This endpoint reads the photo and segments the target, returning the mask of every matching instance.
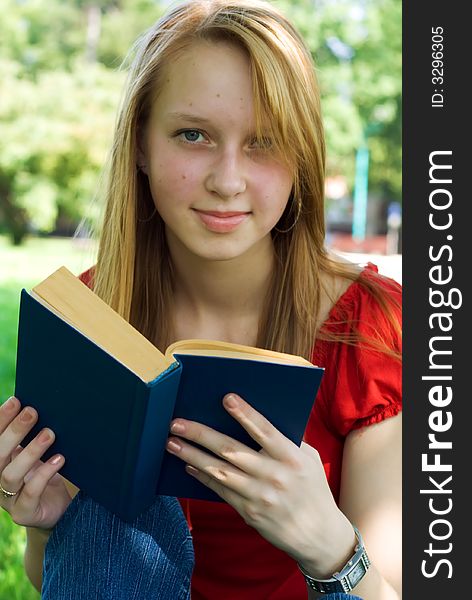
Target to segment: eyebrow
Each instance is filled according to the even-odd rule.
[[[198,123],[204,123],[206,124],[210,122],[210,120],[206,118],[195,115],[190,113],[176,112],[172,112],[168,113],[168,117],[176,118],[181,120],[190,121]]]

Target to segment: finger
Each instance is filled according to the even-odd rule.
[[[278,430],[260,413],[238,395],[232,393],[226,395],[223,400],[223,405],[230,415],[237,420],[248,433],[261,447],[269,456],[282,461],[293,455],[294,451],[298,450],[298,447]]]
[[[11,460],[14,460],[23,450],[24,449],[20,446],[16,446],[18,447],[12,452],[11,456]],[[1,473],[0,475],[0,482],[1,480]]]
[[[46,462],[35,468],[25,476],[25,483],[18,500],[23,511],[28,514],[32,514],[36,511],[40,501],[41,496],[45,490],[49,482],[64,465],[65,460],[62,455],[55,455]]]
[[[21,451],[17,454],[17,448],[13,453],[15,456],[9,464],[3,470],[0,480],[4,488],[13,491],[18,491],[22,486],[26,475],[38,462],[41,464],[39,460],[49,446],[53,443],[55,436],[52,430],[45,428]]]
[[[170,429],[172,433],[188,440],[194,442],[203,447],[247,473],[256,476],[263,476],[267,469],[266,462],[268,458],[234,439],[207,426],[199,423],[182,419],[177,419],[171,423]]]
[[[10,461],[11,454],[13,451],[20,443],[36,422],[38,417],[36,410],[31,407],[26,407],[17,415],[5,429],[0,438],[0,473]]]
[[[213,480],[219,484],[218,489],[226,488],[233,491],[242,496],[247,498],[251,490],[251,478],[245,473],[231,464],[216,457],[212,456],[179,438],[170,437],[167,443],[167,450],[184,461],[208,476]]]
[[[13,451],[11,456],[11,460],[14,460],[23,450],[24,449],[20,446],[16,446],[18,447]]]
[[[219,481],[208,474],[199,470],[191,465],[186,465],[185,469],[187,473],[199,481],[204,485],[210,489],[235,508],[237,508],[241,505],[242,499],[241,495],[224,485]]]
[[[17,398],[12,396],[5,402],[0,406],[0,435],[4,432],[7,427],[20,411],[21,405]]]

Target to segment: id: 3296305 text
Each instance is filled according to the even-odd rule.
[[[444,105],[444,43],[444,28],[440,26],[432,27],[431,48],[431,54],[432,58],[431,67],[431,79],[433,91],[431,99],[431,104],[433,108],[442,108]]]

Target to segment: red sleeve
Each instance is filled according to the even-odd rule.
[[[328,428],[334,433],[344,438],[351,430],[382,421],[388,417],[396,415],[401,409],[402,400],[401,377],[401,362],[397,359],[376,350],[361,342],[353,345],[336,342],[321,342],[319,349],[318,364],[325,367],[325,374],[319,396],[319,408]],[[384,341],[401,353],[401,334],[394,331],[383,310],[367,288],[357,282],[352,285],[330,313],[329,322],[324,326],[331,331],[350,333],[354,329],[363,337],[380,342]],[[388,298],[396,300],[397,306],[392,306],[393,313],[401,328],[401,286],[391,279],[379,276],[371,265],[360,277],[372,277],[379,281]]]
[[[92,267],[90,268],[79,275],[79,279],[88,287],[93,290],[93,280],[95,267]]]

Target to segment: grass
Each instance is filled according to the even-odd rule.
[[[27,289],[44,278],[57,268],[63,265],[77,275],[94,263],[93,247],[77,240],[46,238],[48,239],[30,238],[20,247],[12,247],[5,236],[0,236],[0,405],[13,393],[14,385],[17,333],[19,294],[23,287]],[[0,600],[38,600],[40,596],[34,589],[24,573],[23,566],[23,557],[25,541],[25,529],[13,523],[7,512],[0,509]]]

